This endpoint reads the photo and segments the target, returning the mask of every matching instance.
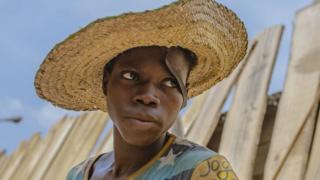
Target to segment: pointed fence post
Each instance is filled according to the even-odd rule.
[[[319,37],[320,26],[319,22],[320,16],[320,3],[316,3],[297,12],[295,19],[293,36],[292,37],[291,55],[285,84],[282,96],[280,101],[276,118],[269,151],[265,167],[264,180],[282,179],[279,177],[286,177],[283,179],[298,180],[302,179],[306,171],[306,166],[301,166],[293,171],[288,169],[294,161],[295,164],[306,164],[309,158],[309,149],[300,150],[302,143],[304,147],[309,148],[311,142],[310,137],[313,133],[312,122],[309,122],[315,120],[313,115],[315,106],[318,105],[320,88],[320,63],[319,59],[320,55],[320,35]]]
[[[272,73],[278,50],[283,29],[283,26],[278,25],[267,29],[255,39],[257,44],[247,61],[246,65],[240,75],[235,92],[233,103],[229,111],[224,125],[219,149],[219,153],[227,157],[234,169],[240,179],[251,180],[254,168],[254,164],[261,130],[267,105],[267,93]]]

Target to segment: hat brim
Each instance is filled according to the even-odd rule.
[[[96,20],[55,46],[49,53],[40,67],[36,75],[35,82],[36,92],[40,97],[49,101],[53,104],[66,109],[75,110],[98,110],[107,111],[106,98],[102,90],[102,83],[103,67],[107,63],[114,57],[120,53],[128,49],[139,46],[152,46],[156,45],[169,47],[174,46],[180,46],[189,49],[197,55],[198,59],[197,65],[192,69],[187,80],[188,86],[188,99],[200,94],[211,87],[218,82],[229,75],[245,55],[247,46],[247,34],[244,26],[242,22],[233,12],[217,2],[209,0],[181,0],[158,9],[150,11],[135,13],[128,13],[120,15]]]

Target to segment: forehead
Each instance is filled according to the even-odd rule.
[[[158,68],[163,68],[165,69],[164,59],[166,55],[166,50],[165,48],[157,47],[143,47],[139,48],[135,48],[125,52],[118,57],[114,68],[130,67],[137,68],[151,67]]]

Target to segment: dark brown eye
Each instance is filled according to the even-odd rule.
[[[138,80],[138,76],[137,73],[131,71],[127,71],[127,72],[122,73],[122,77],[128,80]]]
[[[165,80],[164,79],[163,84],[168,87],[173,88],[177,87],[177,83],[175,79],[169,78]]]

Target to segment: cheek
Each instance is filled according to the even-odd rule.
[[[183,97],[181,93],[177,90],[176,90],[172,92],[167,92],[163,94],[164,96],[164,102],[162,103],[168,104],[168,108],[176,111],[177,110],[179,111],[181,109],[183,101]]]
[[[122,110],[129,98],[128,96],[129,96],[128,92],[124,92],[125,89],[118,86],[117,84],[113,83],[113,86],[109,86],[107,90],[108,95],[106,99],[107,103],[108,112],[111,118],[115,123],[122,113]]]
[[[117,124],[118,115],[116,114],[120,114],[117,111],[117,105],[111,100],[113,99],[109,97],[112,97],[110,96],[106,98],[108,113],[113,122],[113,124]]]
[[[180,93],[176,93],[168,96],[162,101],[166,116],[164,120],[164,127],[167,131],[175,121],[181,108],[183,100],[182,96]]]
[[[122,108],[126,106],[123,104],[123,100],[121,98],[124,96],[118,96],[118,92],[114,92],[116,93],[110,93],[108,97],[106,99],[107,103],[108,113],[113,123],[123,137],[126,137],[125,133],[130,131],[126,125],[125,126],[122,117],[123,113],[123,109]]]

